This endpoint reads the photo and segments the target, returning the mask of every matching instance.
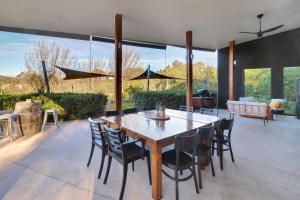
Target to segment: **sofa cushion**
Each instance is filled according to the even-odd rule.
[[[269,116],[268,115],[268,105],[265,103],[248,102],[246,104],[246,114],[251,115],[265,117]]]
[[[264,103],[252,102],[236,101],[232,101],[228,100],[227,103],[228,111],[231,113],[239,114],[244,115],[248,115],[260,117],[267,117],[268,115],[268,104]]]

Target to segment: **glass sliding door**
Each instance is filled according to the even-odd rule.
[[[269,68],[258,68],[256,69],[245,69],[244,72],[244,96],[249,97],[253,97],[259,102],[269,102],[271,98],[271,69]]]
[[[286,110],[286,114],[290,114],[295,115],[296,109],[295,111],[296,105],[296,80],[300,78],[300,66],[296,67],[284,67],[283,73],[283,80],[284,98],[288,100],[288,105]]]

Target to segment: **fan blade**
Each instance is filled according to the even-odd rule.
[[[282,25],[280,25],[275,27],[262,31],[262,33],[264,33],[271,32],[276,30],[284,26]]]
[[[258,33],[252,32],[239,32],[239,33],[252,34],[256,34]]]

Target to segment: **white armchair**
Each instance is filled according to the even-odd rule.
[[[285,114],[285,112],[287,105],[287,100],[285,99],[272,99],[270,103],[270,107],[273,113],[276,114],[277,117],[277,114],[281,114],[279,113]]]

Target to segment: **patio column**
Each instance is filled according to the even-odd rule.
[[[122,106],[122,15],[120,14],[116,14],[115,17],[115,98],[116,110],[119,111],[121,110]]]
[[[192,31],[187,31],[186,34],[186,71],[186,81],[187,79],[186,88],[186,105],[188,106],[192,106],[193,88],[193,74],[192,65],[193,67],[192,58],[193,58],[192,51]]]
[[[235,95],[234,78],[234,59],[235,45],[235,41],[231,41],[229,44],[229,100],[233,100],[235,99]]]

